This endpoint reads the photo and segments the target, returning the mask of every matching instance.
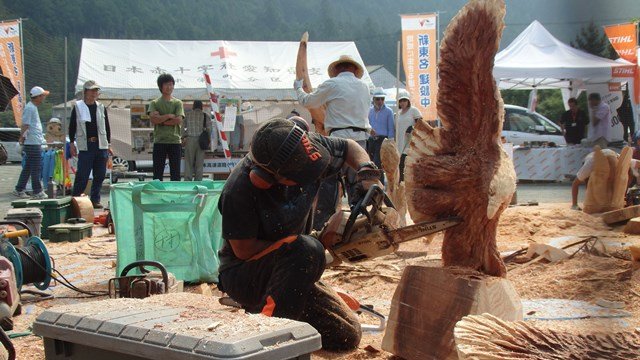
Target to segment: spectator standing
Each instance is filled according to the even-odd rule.
[[[381,164],[380,151],[382,143],[386,138],[395,139],[395,129],[394,124],[393,111],[385,105],[385,92],[380,88],[375,90],[373,97],[373,104],[369,110],[368,119],[372,129],[367,144],[367,150],[372,161],[380,168]]]
[[[43,199],[48,197],[43,190],[41,181],[40,180],[42,168],[42,144],[44,143],[43,130],[39,115],[38,107],[50,93],[37,85],[30,90],[30,97],[31,101],[25,106],[23,113],[21,131],[19,142],[23,147],[23,152],[25,156],[25,163],[13,192],[14,195],[20,198],[27,198],[29,197],[25,192],[27,181],[31,178],[33,198],[38,199]]]
[[[561,117],[560,124],[567,144],[580,144],[582,139],[584,138],[585,128],[588,123],[588,118],[586,113],[578,108],[578,103],[576,98],[570,98],[568,101],[569,110],[563,113]]]
[[[153,179],[157,179],[162,181],[166,159],[169,158],[170,176],[171,181],[180,181],[181,138],[181,124],[184,117],[184,110],[182,101],[172,96],[175,84],[174,78],[169,74],[161,74],[157,79],[157,84],[162,96],[150,102],[148,111],[150,116],[151,123],[154,124],[153,165]]]
[[[203,177],[203,171],[205,151],[199,146],[199,138],[203,130],[211,134],[212,126],[210,115],[203,111],[203,103],[199,100],[195,100],[193,104],[193,108],[186,116],[182,127],[184,152],[185,156],[184,181],[201,181]]]
[[[107,110],[103,104],[98,101],[100,86],[92,79],[83,84],[83,99],[77,101],[72,111],[69,126],[70,155],[78,158],[78,164],[72,192],[72,196],[80,196],[85,190],[91,173],[94,173],[90,192],[90,199],[94,208],[102,208],[100,192],[106,173],[108,158],[112,153],[110,145],[111,134]]]

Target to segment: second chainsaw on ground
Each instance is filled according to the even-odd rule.
[[[336,265],[342,261],[352,262],[358,262],[390,254],[397,250],[400,243],[412,240],[450,228],[462,222],[460,217],[452,217],[430,222],[422,222],[404,227],[397,227],[399,215],[389,198],[379,186],[374,185],[367,192],[363,198],[358,201],[351,211],[347,210],[342,210],[332,216],[323,229],[319,237],[321,239],[325,239],[334,244],[329,250],[334,260],[327,266]]]

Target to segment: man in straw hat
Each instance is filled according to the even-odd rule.
[[[219,288],[250,312],[308,322],[321,334],[323,348],[327,350],[349,350],[358,347],[361,335],[360,325],[356,316],[333,290],[319,281],[326,263],[324,249],[333,246],[336,239],[329,233],[323,233],[317,238],[309,235],[309,219],[322,179],[334,176],[344,167],[356,169],[359,191],[364,192],[374,184],[380,185],[379,179],[380,171],[372,168],[367,154],[355,141],[308,133],[293,120],[276,118],[265,123],[254,134],[249,153],[232,171],[223,188],[218,207],[222,215],[222,233],[225,243],[220,253]]]
[[[302,80],[296,80],[293,85],[297,93],[298,100],[304,107],[315,108],[326,106],[326,115],[324,125],[330,136],[354,140],[364,149],[366,149],[366,141],[371,128],[368,117],[371,98],[368,85],[361,79],[364,73],[363,66],[349,55],[342,55],[328,66],[329,79],[321,84],[315,91],[309,94],[302,89]],[[337,182],[333,179],[329,179],[323,186],[322,192],[328,196],[321,196],[321,199],[329,199],[326,204],[321,201],[318,205],[320,213],[316,218],[316,229],[320,228],[328,218],[335,210],[335,206],[337,199]],[[355,174],[353,170],[347,169],[345,175],[346,189],[350,202],[354,203],[356,194],[353,189],[355,181]]]

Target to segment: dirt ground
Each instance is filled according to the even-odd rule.
[[[553,321],[533,321],[536,325],[581,333],[615,330],[628,330],[640,325],[640,275],[630,272],[631,262],[624,259],[624,246],[640,243],[640,236],[623,234],[621,226],[609,228],[599,218],[569,209],[569,204],[542,204],[538,206],[508,208],[502,216],[498,231],[498,248],[506,256],[535,242],[545,242],[555,238],[569,236],[597,236],[599,240],[610,244],[609,251],[618,257],[599,256],[580,251],[570,258],[551,264],[540,261],[523,262],[521,256],[508,263],[508,275],[522,299],[557,299],[582,300],[591,303],[601,300],[620,303],[631,316],[619,321],[600,319]],[[422,264],[429,266],[441,266],[440,250],[443,235],[437,235],[430,245],[421,240],[404,243],[396,254],[357,265],[345,265],[325,270],[323,277],[324,282],[346,291],[383,314],[388,315],[392,296],[406,265]],[[84,289],[105,290],[108,279],[115,275],[116,240],[102,228],[94,227],[94,237],[77,243],[47,243],[50,254],[55,260],[56,268],[77,286]],[[29,334],[32,322],[44,310],[53,306],[96,300],[71,298],[80,295],[59,285],[51,288],[56,299],[25,304],[21,315],[14,317],[15,327],[14,333],[28,333],[13,340],[19,359],[44,359],[42,339]],[[382,332],[364,334],[359,349],[346,353],[331,353],[320,350],[312,355],[316,359],[392,359],[393,355],[381,350]],[[361,316],[362,323],[376,323],[373,318]],[[197,292],[198,285],[186,287],[188,292]],[[616,244],[621,244],[619,251],[611,250]]]

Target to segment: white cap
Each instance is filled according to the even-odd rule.
[[[61,123],[61,120],[58,118],[54,117],[50,119],[49,122],[50,123]]]
[[[373,93],[373,98],[384,98],[387,96],[382,88],[376,88]]]
[[[85,90],[93,90],[95,89],[100,90],[100,86],[93,80],[89,80],[84,83],[83,88]]]
[[[44,94],[46,96],[47,94],[48,96],[50,92],[46,90],[45,91],[42,87],[36,86],[30,90],[30,97],[33,98]]]

